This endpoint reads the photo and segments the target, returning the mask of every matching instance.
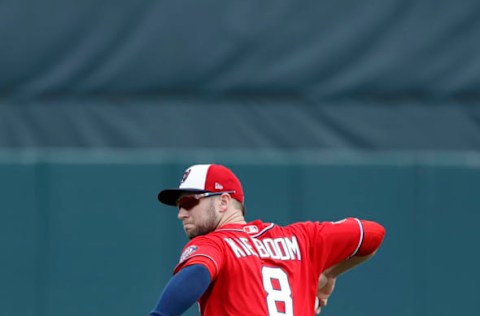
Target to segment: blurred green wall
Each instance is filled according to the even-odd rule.
[[[158,204],[155,196],[161,188],[176,186],[184,169],[192,163],[213,161],[226,164],[238,174],[244,185],[248,220],[258,218],[283,224],[299,220],[334,220],[349,216],[376,220],[386,226],[387,234],[382,248],[371,262],[348,273],[338,281],[336,290],[323,314],[328,315],[376,315],[395,316],[472,315],[476,314],[477,282],[477,235],[474,227],[479,219],[480,158],[479,154],[427,154],[300,152],[203,152],[61,151],[25,152],[3,151],[0,155],[0,243],[1,261],[0,278],[1,316],[147,315],[154,305],[176,262],[186,238],[176,218],[176,211]],[[195,307],[187,315],[197,315]]]

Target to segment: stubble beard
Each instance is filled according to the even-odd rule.
[[[217,214],[216,214],[213,200],[212,200],[209,205],[207,211],[206,209],[207,216],[205,222],[201,224],[195,226],[195,228],[187,232],[186,233],[189,239],[193,239],[195,237],[208,234],[209,233],[216,229],[219,221]]]

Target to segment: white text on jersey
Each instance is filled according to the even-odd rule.
[[[255,238],[223,238],[232,250],[237,258],[240,258],[253,255],[262,258],[270,258],[278,260],[301,260],[301,255],[297,240],[294,235],[290,238],[286,237],[273,239],[269,238],[265,238],[260,240]]]

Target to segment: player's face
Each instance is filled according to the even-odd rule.
[[[182,207],[179,208],[178,217],[183,223],[183,227],[185,232],[187,236],[191,239],[197,236],[204,235],[216,229],[218,224],[220,220],[220,216],[215,207],[215,197],[206,198],[200,199],[199,203],[192,208],[188,210]]]

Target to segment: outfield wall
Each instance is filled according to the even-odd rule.
[[[0,291],[2,316],[119,315],[146,315],[155,303],[175,264],[186,239],[174,211],[157,203],[156,194],[160,189],[176,185],[184,169],[192,163],[214,161],[228,165],[238,174],[244,185],[248,219],[261,218],[281,224],[299,220],[335,220],[350,216],[376,220],[386,227],[387,235],[383,246],[371,262],[348,273],[338,281],[336,291],[324,311],[325,315],[392,316],[475,315],[478,280],[476,223],[479,218],[480,158],[478,154],[381,153],[313,152],[206,152],[58,151],[39,152],[1,152],[0,157],[0,250],[2,254]],[[194,307],[187,315],[197,315]]]

